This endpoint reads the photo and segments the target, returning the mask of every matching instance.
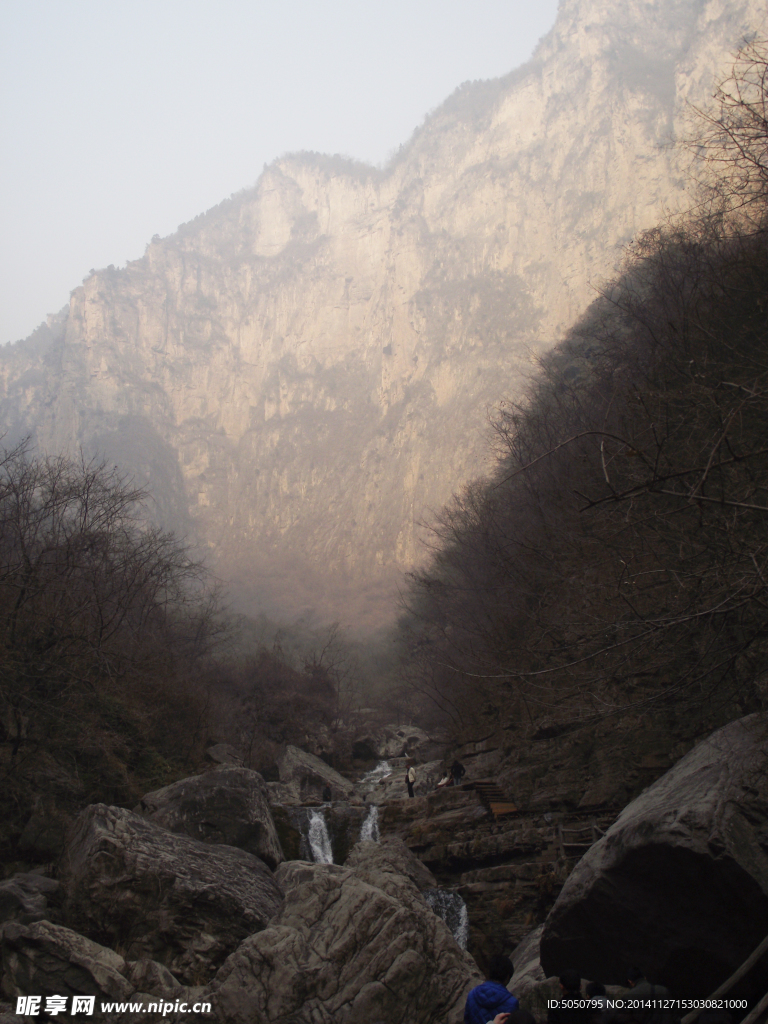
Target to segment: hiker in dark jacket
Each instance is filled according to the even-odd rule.
[[[547,1024],[587,1024],[594,1015],[594,1011],[586,1008],[558,1006],[549,1008],[547,1014]],[[567,969],[559,976],[560,992],[556,999],[561,1001],[580,1000],[584,998],[581,993],[581,977],[576,969]]]
[[[647,1001],[670,999],[670,990],[664,986],[653,984],[647,980],[641,970],[636,967],[631,967],[626,972],[627,984],[630,990],[629,998]],[[670,1009],[656,1006],[652,1004],[645,1008],[638,1008],[631,1011],[632,1019],[640,1024],[674,1024],[676,1014]]]
[[[514,968],[508,957],[494,955],[489,962],[488,980],[481,985],[472,989],[467,998],[464,1016],[464,1024],[487,1024],[501,1013],[517,1011],[519,1005],[517,998],[508,991],[507,986],[513,974]]]
[[[657,999],[670,999],[670,994],[669,989],[661,985],[655,985],[649,982],[638,968],[632,967],[626,971],[627,983],[628,987],[632,990],[631,994],[632,998],[638,998],[646,1000]]]
[[[453,779],[453,785],[458,786],[466,773],[466,769],[457,759],[455,759],[451,768],[451,772]]]
[[[515,1012],[501,1014],[494,1018],[494,1024],[498,1021],[501,1024],[538,1024],[532,1014],[522,1008],[518,1008]]]

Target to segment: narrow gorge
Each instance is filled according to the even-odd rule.
[[[25,342],[4,348],[0,368],[0,417],[8,445],[29,434],[43,452],[104,456],[149,489],[162,524],[196,540],[240,609],[287,617],[310,607],[322,617],[371,628],[390,621],[401,574],[423,560],[421,524],[456,491],[490,467],[487,417],[500,403],[519,399],[541,353],[554,345],[620,265],[626,244],[689,201],[690,153],[679,143],[691,133],[692,106],[706,107],[741,41],[765,21],[758,0],[644,0],[619,7],[605,0],[563,0],[555,24],[529,63],[499,80],[464,84],[438,108],[383,170],[309,152],[281,158],[265,169],[254,188],[240,192],[163,239],[152,239],[142,260],[93,272],[72,294],[71,303]]]
[[[290,153],[265,166],[256,183],[147,246],[142,259],[93,271],[31,336],[0,351],[0,1024],[88,1016],[128,1024],[164,1020],[243,1024],[463,1024],[466,998],[501,953],[515,964],[510,989],[537,1024],[574,1024],[547,1013],[569,968],[621,1000],[633,965],[682,1001],[728,995],[727,1012],[701,1024],[764,1024],[768,1018],[768,651],[765,616],[768,599],[768,162],[768,23],[764,0],[561,0],[556,22],[527,63],[500,79],[461,84],[382,168],[315,152]],[[590,1016],[591,1024],[695,1024],[683,1015]]]

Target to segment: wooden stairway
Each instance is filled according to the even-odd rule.
[[[509,800],[507,796],[503,793],[494,779],[483,779],[462,784],[461,788],[476,791],[481,800],[489,809],[496,820],[500,818],[519,813],[517,806]]]

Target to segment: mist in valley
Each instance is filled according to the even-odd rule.
[[[166,6],[119,13],[84,2],[83,69],[47,100],[36,77],[25,105],[5,102],[11,128],[37,109],[47,150],[73,131],[67,99],[93,102],[81,154],[34,177],[19,134],[6,195],[42,193],[10,214],[5,257],[30,288],[8,273],[8,325],[26,323],[27,336],[0,349],[0,690],[1,854],[9,875],[36,865],[69,888],[60,920],[135,958],[154,957],[186,985],[210,986],[222,1021],[246,1015],[224,960],[278,941],[269,928],[314,905],[310,886],[400,873],[463,922],[445,940],[451,951],[451,1006],[418,984],[425,1024],[460,1021],[465,990],[498,950],[526,949],[520,991],[543,1020],[546,981],[578,959],[580,973],[620,986],[626,963],[643,961],[663,984],[704,996],[741,966],[762,937],[765,844],[749,822],[764,820],[766,524],[766,16],[759,2],[561,0],[528,19],[521,5],[481,4],[469,23],[458,22],[459,6],[393,9],[379,22],[344,2],[322,17],[309,5],[225,5],[216,26],[204,5]],[[250,851],[269,894],[262,921],[200,948],[136,925],[125,940],[77,881],[85,831],[147,835],[152,828]],[[262,809],[241,831],[162,808],[178,786],[207,787],[226,775]],[[53,19],[33,57],[30,13],[11,3],[6,14],[19,46],[5,73],[58,65],[79,25]],[[692,861],[716,893],[736,894],[742,930],[723,920],[715,937],[685,872]],[[95,98],[92,74],[143,65],[135,93]],[[30,332],[28,305],[56,292],[66,271],[71,299]],[[758,959],[734,990],[753,1006],[768,983]],[[116,256],[106,267],[83,270],[81,243]],[[83,170],[110,142],[118,174]],[[709,824],[709,788],[738,817]],[[31,262],[47,221],[57,260]],[[708,828],[728,852],[728,874],[702,837]],[[81,207],[82,231],[45,204]],[[330,1006],[312,981],[301,1013]],[[2,992],[23,991],[11,964],[0,976]],[[118,158],[136,146],[145,177]],[[705,955],[691,956],[691,935],[704,932]],[[466,773],[444,787],[452,761]],[[417,763],[417,793],[403,781]]]

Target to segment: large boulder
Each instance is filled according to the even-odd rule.
[[[58,881],[36,873],[19,873],[0,883],[0,923],[13,920],[26,924],[56,916],[61,898],[61,887]]]
[[[514,971],[512,989],[517,997],[521,999],[546,980],[540,961],[540,944],[543,931],[543,925],[539,925],[520,942],[511,955]]]
[[[389,759],[404,757],[415,757],[422,761],[441,757],[444,751],[444,744],[433,739],[423,730],[413,725],[388,724],[378,727],[369,722],[356,730],[352,744],[352,756],[358,760]]]
[[[355,795],[355,786],[320,758],[292,745],[288,745],[278,764],[279,780],[287,802],[322,801],[324,788],[327,784],[332,791],[333,799],[352,799]]]
[[[708,995],[741,964],[764,937],[768,918],[768,747],[765,721],[755,715],[730,723],[699,744],[670,771],[630,803],[604,837],[583,857],[568,879],[547,920],[541,942],[541,964],[546,975],[558,974],[566,967],[576,967],[582,975],[621,985],[627,965],[638,965],[652,981],[666,984],[674,993],[687,997]],[[765,966],[759,978],[753,973],[746,984],[762,994],[768,986]]]
[[[385,836],[378,842],[360,842],[353,849],[346,860],[346,866],[354,869],[357,877],[400,899],[406,890],[403,884],[403,878],[409,879],[420,892],[437,887],[438,883],[431,871],[412,853],[401,839],[393,836]]]
[[[186,988],[162,965],[151,960],[127,961],[119,954],[65,927],[41,920],[27,926],[14,922],[0,927],[0,993],[13,1002],[20,996],[33,995],[41,997],[64,996],[69,1004],[70,997],[80,995],[97,997],[96,1017],[103,1018],[103,1002],[131,1004],[121,1012],[115,1007],[108,1014],[110,1020],[126,1024],[164,1020],[176,1024],[179,1018],[174,1009],[184,1003],[191,1007],[204,999],[204,989]],[[14,1022],[23,1020],[8,1014]]]
[[[244,758],[241,752],[231,745],[224,743],[219,743],[207,749],[206,754],[209,759],[217,764],[221,764],[243,766]]]
[[[267,786],[260,774],[242,767],[225,765],[207,773],[182,780],[145,795],[140,805],[143,816],[174,833],[185,834],[200,841],[239,847],[259,857],[274,869],[284,858],[269,806]]]
[[[473,959],[457,945],[446,925],[429,908],[417,887],[428,877],[419,873],[418,884],[400,869],[414,870],[406,850],[395,842],[376,852],[372,843],[350,855],[357,868],[287,861],[276,872],[286,895],[284,906],[269,928],[246,939],[226,961],[211,986],[215,1014],[229,1024],[292,1024],[311,1020],[315,1024],[414,1024],[460,1024],[467,991],[481,980]]]
[[[107,999],[126,1000],[136,991],[136,986],[125,977],[127,962],[115,952],[67,928],[43,920],[26,926],[17,922],[7,923],[0,929],[0,954],[2,958],[0,985],[5,996],[12,999],[20,995],[52,995],[93,994]]]
[[[282,893],[269,869],[258,857],[231,846],[203,844],[186,836],[174,834],[130,811],[100,804],[87,807],[78,817],[62,863],[61,877],[66,893],[65,911],[69,923],[99,941],[119,945],[132,958],[152,958],[164,964],[188,984],[196,984],[212,974],[243,938],[265,927],[281,906]]]

